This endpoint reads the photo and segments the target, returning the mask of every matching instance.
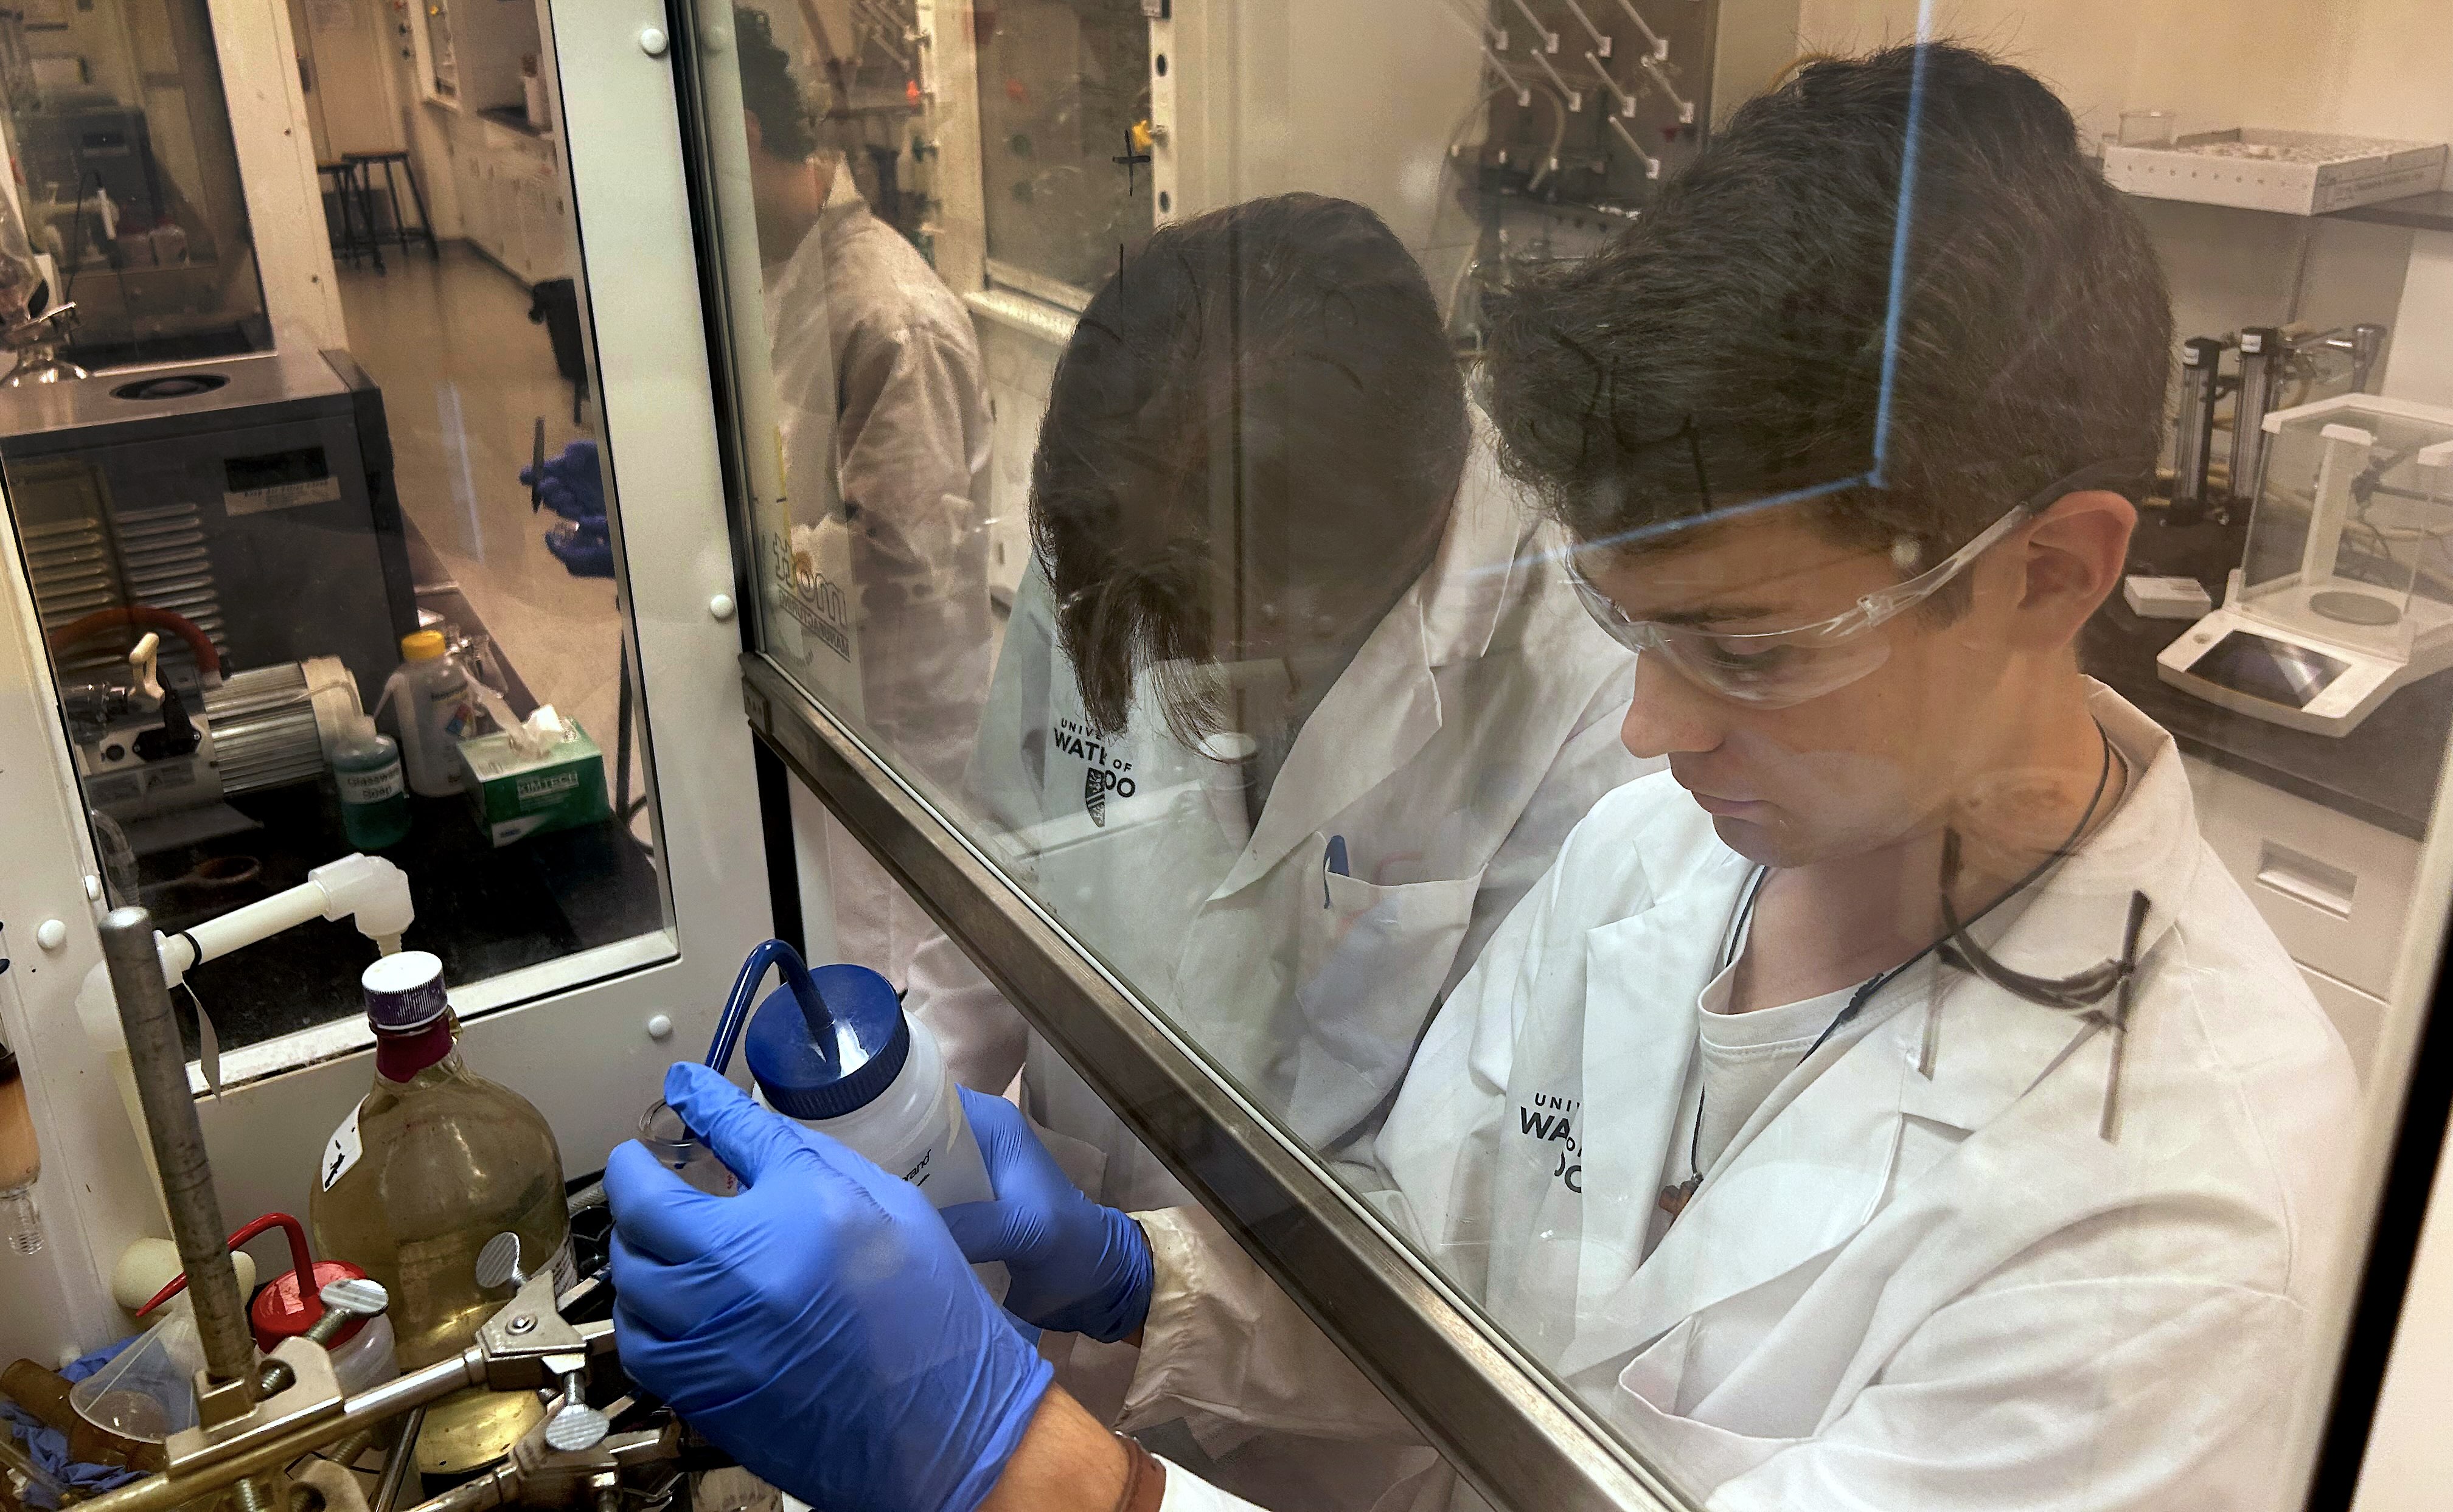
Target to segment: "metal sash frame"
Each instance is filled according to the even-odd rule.
[[[1194,1053],[1192,1046],[1098,966],[1047,913],[1009,885],[991,863],[864,743],[760,653],[743,655],[744,701],[753,731],[910,893],[1273,1279],[1484,1496],[1500,1508],[1681,1510],[1686,1503],[1399,1241],[1367,1208]]]

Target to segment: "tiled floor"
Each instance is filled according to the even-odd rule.
[[[619,620],[610,581],[573,579],[541,543],[552,514],[533,514],[517,472],[529,461],[535,419],[544,416],[548,456],[584,430],[572,425],[571,387],[557,375],[546,328],[526,318],[530,297],[523,285],[462,244],[446,242],[439,264],[418,249],[387,257],[388,272],[343,267],[339,275],[351,351],[384,389],[403,508],[491,632],[501,654],[538,699],[579,720],[605,748],[611,780],[616,725]]]

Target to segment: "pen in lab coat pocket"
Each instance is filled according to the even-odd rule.
[[[1351,876],[1346,842],[1342,835],[1333,834],[1328,838],[1325,859],[1324,888],[1324,909],[1334,906],[1326,879],[1327,875]]]

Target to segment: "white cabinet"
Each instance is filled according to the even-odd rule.
[[[464,232],[469,242],[489,251],[500,246],[499,222],[493,196],[491,164],[483,154],[457,153],[455,167]]]
[[[2298,964],[2364,1069],[2385,1010],[2392,972],[2409,919],[2419,843],[2190,756],[2184,760],[2204,836]]]
[[[575,236],[556,139],[485,117],[462,114],[453,121],[454,175],[461,201],[464,233],[471,244],[515,278],[528,285],[575,274]]]

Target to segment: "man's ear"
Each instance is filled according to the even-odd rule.
[[[2136,507],[2124,496],[2103,489],[2067,494],[2044,509],[2024,536],[2020,564],[2022,573],[2013,637],[2032,650],[2054,650],[2073,640],[2087,619],[2120,583],[2138,517]]]
[[[748,145],[752,153],[762,152],[764,149],[762,125],[758,115],[746,109],[743,113]]]

